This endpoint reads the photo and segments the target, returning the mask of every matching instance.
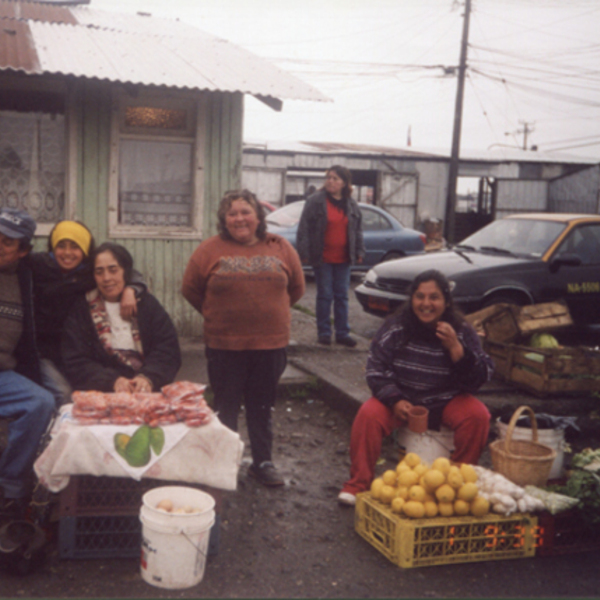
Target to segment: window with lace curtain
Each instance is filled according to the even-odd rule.
[[[113,135],[118,141],[113,143],[112,170],[113,175],[111,198],[111,235],[141,237],[181,237],[196,236],[200,229],[202,185],[201,176],[203,159],[202,142],[203,120],[199,114],[200,108],[197,99],[150,95],[131,97],[124,93],[119,98],[113,114]]]
[[[41,105],[28,112],[17,110],[0,110],[0,206],[16,208],[27,211],[39,224],[52,224],[65,217],[65,119],[64,114],[49,114],[42,111]]]

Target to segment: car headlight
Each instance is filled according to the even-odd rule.
[[[364,278],[364,282],[367,283],[375,284],[377,280],[377,276],[374,270],[372,269],[367,272],[367,273]]]

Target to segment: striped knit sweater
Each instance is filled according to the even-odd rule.
[[[491,359],[483,350],[477,334],[472,327],[465,323],[457,330],[457,335],[464,348],[464,357],[456,363],[452,361],[433,331],[424,327],[420,328],[417,336],[404,345],[401,344],[402,328],[397,318],[386,321],[372,341],[368,358],[366,376],[368,384],[374,396],[385,405],[391,407],[400,400],[406,400],[414,404],[424,406],[431,410],[442,408],[458,393],[473,393],[489,380],[493,371],[493,364]]]

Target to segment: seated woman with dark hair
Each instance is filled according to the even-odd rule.
[[[448,280],[437,270],[428,270],[415,277],[408,293],[409,297],[399,313],[387,319],[372,341],[367,363],[366,378],[374,396],[362,405],[353,423],[350,445],[351,465],[350,475],[338,497],[340,503],[354,506],[356,494],[369,489],[382,446],[382,439],[394,430],[407,424],[409,410],[413,406],[421,406],[429,409],[429,428],[438,428],[441,423],[454,431],[454,450],[451,459],[455,462],[476,464],[487,442],[490,414],[485,405],[472,395],[491,377],[493,366],[491,358],[483,351],[477,334],[454,307]]]
[[[144,293],[138,302],[136,318],[126,322],[120,315],[120,299],[124,289],[131,280],[133,269],[133,260],[126,248],[117,244],[106,242],[97,249],[94,256],[93,273],[97,287],[76,300],[64,327],[61,348],[65,374],[75,390],[94,390],[108,392],[152,392],[173,381],[181,364],[181,358],[177,335],[170,317],[156,299],[148,293]]]

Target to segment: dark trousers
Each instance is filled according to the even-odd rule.
[[[271,410],[275,403],[278,382],[286,366],[287,357],[285,348],[269,350],[246,350],[240,351],[213,349],[206,346],[206,352],[209,380],[214,396],[214,407],[221,422],[232,430],[237,431],[239,410],[243,402],[245,407],[248,433],[250,441],[253,463],[258,467],[263,461],[272,461],[272,419]]]

